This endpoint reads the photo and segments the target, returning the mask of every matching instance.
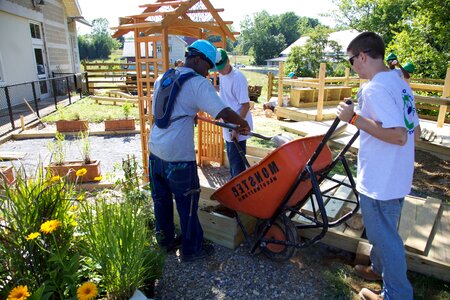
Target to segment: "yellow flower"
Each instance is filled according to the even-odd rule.
[[[76,171],[76,175],[77,177],[81,177],[85,175],[87,172],[86,168],[81,168],[83,169],[80,169]]]
[[[74,227],[78,226],[78,223],[74,220],[69,224]]]
[[[83,201],[84,199],[84,195],[82,194],[80,194],[77,198],[78,201]]]
[[[29,287],[20,285],[16,287],[9,293],[7,300],[25,300],[31,295],[28,291],[28,288]]]
[[[58,175],[55,176],[54,175],[51,179],[51,182],[55,182],[60,180],[62,178]]]
[[[71,207],[70,205],[69,211],[72,211],[73,212],[78,210],[78,206],[74,205],[72,205]]]
[[[103,177],[102,176],[98,176],[94,178],[94,181],[101,181]]]
[[[96,285],[94,283],[88,282],[84,282],[77,290],[77,299],[80,300],[90,300],[95,299],[98,294],[98,290]]]
[[[57,220],[49,220],[51,221],[47,221],[40,225],[40,231],[46,234],[52,233],[54,231],[61,225],[61,222]]]
[[[26,240],[33,240],[39,236],[40,236],[40,233],[38,232],[34,232],[30,234],[26,237]]]

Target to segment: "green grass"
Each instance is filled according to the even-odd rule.
[[[80,119],[87,120],[90,122],[98,123],[102,122],[107,119],[111,119],[124,118],[122,106],[118,105],[102,104],[97,104],[89,96],[78,101],[73,104],[63,108],[63,118],[61,117],[61,113],[62,112],[58,111],[41,119],[45,122],[53,123],[58,120],[65,119],[67,120],[74,119],[77,114],[79,115]],[[139,114],[138,107],[136,106],[131,108],[130,118],[135,118],[138,122],[139,118]]]

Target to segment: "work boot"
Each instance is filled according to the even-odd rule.
[[[382,277],[381,275],[374,272],[371,266],[357,265],[355,265],[354,269],[356,274],[362,278],[369,281],[382,281]]]
[[[384,298],[379,294],[378,294],[371,290],[366,288],[364,288],[359,292],[358,296],[359,294],[360,299],[365,300],[383,300]]]
[[[183,255],[182,260],[185,262],[192,262],[201,259],[205,258],[212,255],[215,251],[213,246],[209,244],[205,244],[201,247],[203,248],[197,253],[189,255]]]
[[[181,248],[182,244],[182,235],[176,235],[168,245],[162,245],[160,244],[161,249],[163,249],[166,253],[170,253],[177,250],[177,249]]]

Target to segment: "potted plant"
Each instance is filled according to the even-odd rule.
[[[57,110],[59,114],[59,119],[56,123],[57,131],[60,132],[74,132],[87,131],[89,127],[89,124],[87,120],[80,120],[80,116],[79,113],[76,113],[71,116],[66,116],[63,108],[58,107]]]
[[[105,131],[112,131],[131,130],[135,130],[135,119],[133,118],[129,118],[130,113],[132,105],[131,103],[125,102],[122,106],[123,116],[124,114],[124,119],[114,119],[106,120],[104,121],[105,127]]]
[[[65,161],[65,136],[57,131],[56,135],[56,139],[53,143],[49,143],[49,147],[51,154],[51,162],[47,168],[52,175],[53,176],[67,176],[67,180],[71,182],[93,182],[101,180],[101,175],[100,160],[91,160],[90,153],[90,143],[88,137],[88,133],[84,131],[79,132],[78,140],[81,154],[83,160],[79,161]]]
[[[12,165],[8,166],[0,166],[0,188],[5,188],[5,183],[7,187],[8,186],[12,184],[15,180],[14,169]]]

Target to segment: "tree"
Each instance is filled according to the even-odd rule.
[[[334,17],[338,24],[347,26],[355,29],[359,31],[371,31],[376,32],[382,36],[386,44],[388,44],[396,33],[401,31],[399,22],[404,18],[404,14],[407,10],[414,0],[333,0],[340,10]]]
[[[439,78],[444,78],[450,57],[448,33],[450,32],[450,26],[448,20],[450,13],[450,2],[446,0],[360,0],[334,0],[340,10],[341,16],[336,15],[337,21],[346,23],[351,27],[363,31],[373,31],[382,35],[387,47],[387,51],[394,51],[402,62],[412,61],[416,66],[416,76]]]
[[[107,19],[103,18],[93,19],[93,26],[92,33],[87,35],[81,36],[78,37],[78,43],[79,47],[80,59],[108,59],[113,49],[117,49],[121,43],[117,40],[113,39],[109,33],[109,24]]]
[[[317,76],[321,61],[327,63],[327,69],[331,75],[338,75],[333,70],[340,70],[342,73],[343,67],[338,64],[343,62],[344,60],[341,54],[342,52],[342,47],[337,42],[328,40],[329,33],[333,30],[326,27],[319,25],[314,30],[309,32],[309,37],[304,46],[297,46],[292,48],[286,64],[286,73],[295,72],[296,76],[303,77],[308,77]],[[329,48],[333,56],[326,56],[325,50]]]

